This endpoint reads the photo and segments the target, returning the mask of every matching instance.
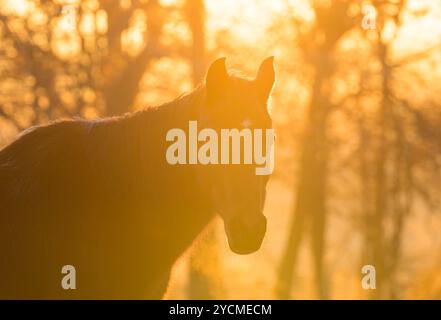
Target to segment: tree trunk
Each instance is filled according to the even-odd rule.
[[[387,62],[387,48],[381,40],[381,36],[379,36],[378,50],[379,58],[382,68],[382,99],[380,103],[380,109],[378,113],[378,131],[377,143],[374,162],[374,207],[372,224],[373,256],[374,267],[376,268],[376,280],[377,284],[376,288],[373,292],[374,299],[380,299],[385,297],[387,288],[387,282],[385,263],[384,264],[385,254],[384,227],[383,225],[387,202],[388,182],[386,178],[386,163],[388,155],[388,151],[386,139],[387,137],[386,133],[388,122],[388,112],[390,92],[389,91],[389,70]]]
[[[293,214],[294,218],[291,225],[288,241],[281,261],[276,291],[277,297],[281,299],[289,299],[295,267],[301,242],[306,230],[310,230],[310,237],[315,269],[315,277],[318,296],[322,299],[328,298],[328,289],[323,262],[325,226],[326,225],[325,196],[326,171],[327,153],[325,145],[326,136],[325,131],[327,121],[328,105],[321,92],[323,83],[327,73],[327,63],[324,58],[325,65],[319,63],[316,67],[316,73],[308,113],[308,117],[302,145],[302,157],[299,171],[300,176],[296,192],[297,196]]]
[[[160,5],[157,0],[149,0],[144,9],[147,15],[148,27],[148,40],[144,50],[135,58],[128,57],[122,50],[120,40],[121,31],[126,27],[130,15],[125,11],[119,15],[117,21],[111,21],[109,17],[109,26],[108,41],[110,50],[104,65],[104,75],[102,91],[106,106],[106,113],[109,115],[119,115],[129,111],[133,105],[139,90],[139,84],[151,60],[160,55],[159,44],[159,39],[161,32],[163,23]]]

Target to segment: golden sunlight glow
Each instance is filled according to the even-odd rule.
[[[264,212],[268,219],[267,235],[261,248],[253,255],[240,256],[232,253],[225,241],[224,223],[219,216],[186,252],[180,252],[166,298],[183,299],[189,298],[189,285],[205,277],[216,285],[211,298],[265,299],[278,297],[284,279],[293,279],[287,290],[290,298],[322,298],[320,289],[330,285],[330,299],[367,299],[372,292],[360,286],[360,265],[363,259],[385,259],[383,271],[395,268],[396,278],[390,281],[390,298],[441,298],[441,215],[431,212],[439,208],[439,136],[441,77],[441,0],[407,0],[407,7],[399,8],[397,0],[350,0],[349,8],[340,6],[342,0],[206,0],[190,2],[194,11],[189,12],[188,0],[158,0],[158,7],[147,0],[55,0],[48,2],[37,0],[0,0],[0,59],[0,147],[9,144],[21,130],[62,118],[79,116],[89,119],[112,116],[169,103],[174,119],[190,102],[198,105],[198,118],[213,99],[217,104],[235,109],[211,109],[206,121],[224,117],[236,121],[236,113],[253,125],[263,113],[269,123],[264,107],[268,107],[273,125],[277,132],[276,171],[269,181],[264,208],[253,207],[252,212]],[[374,10],[382,20],[373,28],[363,28],[363,6]],[[134,158],[141,158],[141,152],[135,157],[126,157],[108,165],[121,166],[126,171],[114,177],[135,173]],[[246,82],[227,75],[222,61],[210,70],[210,65],[217,57],[225,57],[228,71],[255,81]],[[152,180],[159,183],[165,180],[167,185],[157,189],[169,191],[181,184],[159,173]],[[149,189],[142,185],[141,191],[127,188],[128,198],[142,198]],[[142,128],[147,132],[163,119],[161,109],[151,109],[158,118]],[[118,231],[121,237],[137,228],[143,229],[143,223],[132,223]],[[184,108],[173,110],[175,98],[192,91],[202,96],[185,95],[179,102]],[[190,218],[176,225],[183,230],[199,219]],[[157,242],[161,247],[174,240],[168,235]],[[131,138],[121,135],[115,142],[129,144]],[[235,195],[248,192],[249,184],[234,191]],[[394,20],[389,13],[401,10],[400,19]],[[283,275],[285,264],[294,271],[290,276]],[[295,268],[290,267],[293,250],[296,254]],[[107,184],[112,191],[121,184],[111,182]],[[105,142],[102,153],[112,153]],[[149,152],[154,153],[156,144],[151,142]],[[167,228],[161,225],[155,232],[159,234]],[[120,209],[143,207],[138,204]],[[201,273],[192,280],[194,271]],[[234,211],[247,211],[238,206]],[[313,6],[319,3],[328,7]]]
[[[31,9],[33,5],[31,1],[27,0],[3,0],[3,8],[0,7],[0,9],[6,13],[8,13],[20,16],[24,16]]]

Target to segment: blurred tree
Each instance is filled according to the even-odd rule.
[[[439,155],[441,136],[436,124],[440,119],[440,112],[434,114],[414,101],[412,96],[404,96],[400,89],[405,86],[405,82],[411,81],[414,90],[423,90],[424,82],[433,75],[422,76],[409,73],[407,68],[410,64],[430,60],[434,49],[441,50],[441,44],[398,60],[393,53],[393,46],[397,40],[403,24],[403,17],[407,9],[407,0],[398,1],[373,1],[377,14],[377,27],[371,40],[375,48],[374,53],[380,65],[379,84],[378,89],[380,98],[374,120],[369,129],[365,128],[366,122],[362,124],[361,131],[360,150],[373,150],[371,158],[365,153],[360,155],[362,172],[360,176],[365,196],[361,196],[365,219],[365,246],[363,264],[375,265],[377,277],[377,289],[373,291],[373,297],[378,299],[389,298],[403,298],[399,280],[399,268],[402,258],[404,228],[415,202],[416,196],[421,195],[420,201],[427,204],[433,210],[436,205],[433,200],[433,195],[440,191],[439,181],[434,184],[426,183],[432,179],[424,179],[424,185],[422,185],[416,173],[424,175],[437,172],[439,177],[439,164],[436,159]],[[427,101],[431,110],[440,110],[439,105]],[[425,99],[429,100],[432,93],[428,92]]]
[[[139,84],[151,61],[165,56],[176,56],[188,58],[188,46],[184,39],[175,36],[172,41],[163,41],[163,27],[170,16],[178,11],[182,11],[181,7],[161,5],[158,0],[108,0],[104,1],[86,0],[79,2],[34,1],[26,1],[26,10],[19,11],[11,1],[8,6],[0,7],[0,36],[4,45],[2,52],[2,97],[0,101],[0,114],[20,129],[60,117],[77,115],[89,117],[95,117],[100,114],[116,115],[126,112],[132,107],[139,90]],[[25,94],[17,97],[16,92],[22,92]]]
[[[406,223],[416,203],[427,205],[429,213],[439,207],[436,194],[440,194],[439,171],[440,133],[439,126],[441,109],[434,99],[433,73],[422,74],[426,64],[433,65],[440,48],[440,44],[404,57],[396,54],[393,49],[399,37],[404,15],[409,13],[418,18],[424,17],[426,10],[418,10],[414,12],[407,7],[407,0],[395,1],[371,1],[377,13],[375,30],[361,30],[361,23],[355,28],[355,22],[361,22],[363,8],[358,1],[312,1],[315,18],[310,28],[304,21],[294,18],[294,24],[300,31],[299,41],[294,47],[300,48],[311,74],[310,93],[298,172],[293,218],[286,247],[280,265],[276,293],[279,298],[289,299],[300,245],[305,236],[310,235],[315,269],[315,280],[318,296],[322,298],[330,298],[328,282],[331,277],[326,271],[323,256],[326,246],[325,234],[328,217],[331,212],[326,203],[338,197],[330,189],[338,189],[343,173],[354,169],[362,187],[359,195],[362,221],[360,226],[356,213],[348,212],[349,221],[355,221],[353,228],[362,232],[365,245],[361,248],[362,265],[374,265],[377,272],[377,290],[372,291],[372,298],[401,298],[402,294],[399,268],[402,260],[403,239]],[[347,120],[339,119],[340,126],[345,120],[348,127],[355,122],[358,132],[358,148],[348,156],[344,155],[342,145],[331,143],[336,131],[330,119],[341,112],[348,114]],[[353,47],[346,42],[347,55],[342,54],[342,42],[348,39],[360,43]],[[420,90],[424,103],[416,101],[410,91]],[[342,163],[333,171],[329,171],[330,159]],[[345,203],[343,210],[348,210],[351,199],[339,199]],[[342,142],[347,142],[349,131],[344,131]],[[361,81],[357,86],[353,84],[354,77]],[[402,90],[412,84],[412,90]],[[351,59],[351,55],[357,55],[359,59]]]
[[[139,1],[132,1],[126,8],[120,9],[120,0],[100,1],[100,7],[105,11],[108,18],[108,31],[105,36],[108,47],[107,55],[101,58],[101,69],[103,73],[103,77],[99,89],[103,94],[108,114],[115,115],[127,112],[133,104],[138,91],[138,86],[141,79],[151,60],[162,56],[171,54],[176,48],[161,46],[160,38],[165,18],[165,12],[157,0]],[[133,56],[125,49],[122,43],[123,39],[122,35],[127,31],[131,24],[142,23],[135,20],[137,19],[144,20],[145,26],[143,27],[144,31],[140,36],[144,39],[143,47]],[[126,33],[127,37],[130,37],[130,33]]]
[[[335,71],[335,59],[334,51],[338,42],[352,27],[354,22],[352,18],[348,16],[348,7],[352,1],[334,1],[329,3],[318,1],[314,4],[315,18],[315,23],[307,32],[301,36],[300,48],[302,48],[305,60],[312,69],[311,92],[301,149],[302,154],[300,162],[298,183],[295,192],[295,205],[287,243],[283,254],[276,286],[276,297],[287,300],[290,296],[294,271],[301,242],[307,232],[309,232],[314,263],[318,297],[324,299],[329,298],[328,286],[328,279],[324,262],[326,221],[327,214],[326,207],[327,196],[326,191],[328,153],[327,140],[327,129],[329,113],[334,106],[329,99],[331,85],[329,84]]]

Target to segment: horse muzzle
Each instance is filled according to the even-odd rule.
[[[235,253],[243,255],[252,253],[258,250],[261,246],[264,237],[266,232],[267,220],[263,214],[259,214],[259,216],[251,221],[244,222],[240,217],[237,217],[225,222],[225,229],[227,236],[230,249]]]

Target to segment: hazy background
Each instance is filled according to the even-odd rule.
[[[175,266],[167,298],[229,298],[233,299],[300,298],[395,298],[441,298],[441,80],[441,0],[324,1],[304,0],[90,0],[76,1],[0,0],[0,146],[7,144],[24,128],[62,117],[78,116],[88,118],[118,114],[166,102],[200,82],[209,63],[217,57],[226,56],[228,66],[254,76],[262,59],[270,55],[276,55],[277,82],[272,101],[271,111],[277,133],[276,171],[269,184],[265,213],[269,218],[268,232],[261,251],[248,257],[229,253],[220,219],[216,219]],[[375,265],[377,273],[377,290],[363,290],[361,268],[368,264]]]

